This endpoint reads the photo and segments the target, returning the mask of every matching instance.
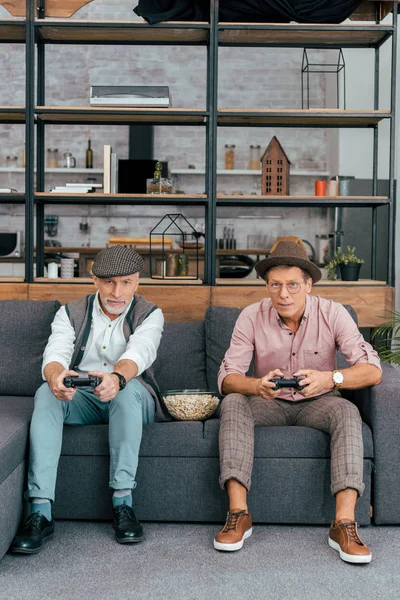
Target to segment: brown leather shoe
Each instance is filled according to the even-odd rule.
[[[358,534],[357,522],[343,519],[338,521],[332,521],[328,543],[330,547],[331,547],[338,551],[342,560],[352,563],[370,563],[372,557],[368,546],[363,543]]]
[[[217,534],[214,540],[214,548],[223,551],[235,551],[241,549],[245,539],[252,535],[252,519],[250,513],[242,509],[233,509],[232,511],[228,511],[226,523],[223,527]]]

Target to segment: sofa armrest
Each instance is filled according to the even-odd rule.
[[[382,383],[377,386],[357,390],[354,395],[354,401],[360,411],[363,421],[369,425],[373,432],[375,473],[374,478],[374,519],[376,524],[400,524],[400,504],[398,500],[400,491],[400,369],[386,363],[382,363],[383,372]]]

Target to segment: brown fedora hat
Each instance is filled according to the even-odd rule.
[[[289,266],[298,267],[307,271],[312,279],[314,283],[318,282],[322,276],[320,269],[315,264],[311,262],[303,246],[297,243],[289,241],[280,241],[277,245],[273,252],[266,258],[258,262],[255,266],[256,271],[261,278],[265,279],[266,271],[272,267]]]

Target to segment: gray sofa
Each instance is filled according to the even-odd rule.
[[[29,425],[35,391],[41,382],[40,368],[42,356],[54,315],[60,305],[54,301],[0,301],[0,507],[0,557],[6,552],[22,516],[27,460]],[[223,522],[227,508],[226,495],[219,489],[218,417],[204,422],[172,422],[148,424],[144,429],[134,501],[138,517],[143,520]],[[300,427],[256,427],[254,475],[249,500],[255,521],[271,523],[328,524],[333,515],[334,505],[330,492],[330,436],[319,431]],[[355,392],[349,396],[358,406],[363,417],[365,494],[357,505],[357,518],[361,524],[370,524],[370,503],[376,524],[400,524],[400,443],[399,439],[400,405],[398,398],[400,376],[395,368],[385,364],[383,383],[379,386]],[[239,309],[208,307],[204,322],[166,323],[155,367],[156,376],[161,390],[191,388],[216,390],[218,369],[228,344]],[[54,508],[55,517],[69,519],[107,519],[111,517],[110,492],[108,488],[108,450],[107,425],[65,427]]]

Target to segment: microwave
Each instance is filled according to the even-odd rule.
[[[9,231],[0,231],[0,257],[21,257],[21,232]]]

